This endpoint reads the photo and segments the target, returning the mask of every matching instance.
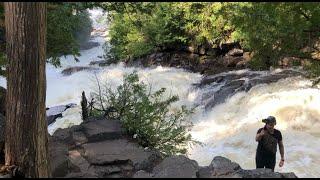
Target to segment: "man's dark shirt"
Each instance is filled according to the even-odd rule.
[[[272,153],[267,151],[263,146],[264,137],[262,137],[262,138],[259,142],[258,140],[257,155],[268,156],[272,156],[276,155]],[[276,129],[274,129],[274,133],[273,134],[269,134],[277,140],[277,144],[274,145],[277,146],[277,145],[282,139],[282,135],[280,131]],[[257,134],[261,132],[263,128],[260,128],[257,132]],[[267,131],[265,128],[265,133],[268,133],[268,132]]]

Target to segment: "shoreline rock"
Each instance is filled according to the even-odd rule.
[[[68,109],[73,107],[77,105],[73,103],[72,103],[65,105],[55,106],[50,108],[46,108],[46,117],[48,124],[49,125],[53,123],[54,123],[57,118],[62,117],[62,113]]]
[[[58,129],[49,139],[50,160],[52,169],[53,177],[87,177],[110,178],[166,178],[170,177],[177,178],[210,178],[233,177],[239,177],[244,178],[251,177],[255,178],[266,177],[293,178],[298,177],[293,173],[279,173],[266,169],[262,169],[244,170],[236,163],[224,157],[218,156],[213,159],[210,165],[202,167],[195,161],[183,155],[177,155],[164,158],[157,152],[143,148],[133,139],[127,136],[124,132],[119,121],[102,118],[94,118],[90,117],[87,121],[73,127],[64,129]]]
[[[70,67],[65,69],[61,72],[64,76],[68,76],[80,71],[92,71],[97,70],[99,69],[94,67],[80,66],[73,66],[75,67]]]

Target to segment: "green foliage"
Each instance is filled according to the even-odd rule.
[[[58,66],[60,65],[59,56],[72,54],[75,57],[80,55],[79,50],[80,44],[86,42],[89,38],[92,27],[92,23],[86,10],[76,11],[71,5],[67,3],[63,3],[61,4],[55,4],[54,8],[48,9],[47,20],[47,56],[52,64]],[[76,14],[72,13],[76,12]]]
[[[111,13],[112,24],[110,28],[110,33],[111,53],[118,59],[133,58],[140,57],[149,53],[156,49],[163,49],[167,47],[173,46],[177,43],[181,43],[185,40],[183,36],[181,36],[182,31],[180,27],[182,22],[178,20],[181,19],[181,13],[173,9],[174,8],[171,3],[140,3],[136,4],[126,3],[122,5],[122,10],[116,9],[121,12]]]
[[[85,43],[89,39],[92,28],[92,23],[88,13],[85,8],[86,8],[85,4],[79,3],[50,2],[48,3],[47,16],[47,57],[49,62],[56,66],[60,66],[60,61],[59,56],[65,56],[71,54],[75,57],[80,56],[79,49],[80,44]],[[0,22],[4,17],[4,8],[0,5]],[[72,13],[76,11],[76,14]]]
[[[304,57],[308,57],[308,54],[304,54],[301,49],[306,46],[311,44],[308,41],[308,35],[305,31],[313,29],[316,25],[311,22],[314,20],[307,20],[302,14],[304,11],[312,13],[312,18],[316,18],[320,19],[319,13],[317,12],[320,6],[313,4],[316,6],[309,6],[308,3],[248,3],[242,4],[238,3],[229,4],[229,10],[232,9],[233,13],[229,16],[233,25],[235,28],[234,37],[241,41],[243,46],[254,52],[256,57],[261,58],[265,61],[270,61],[270,65],[276,65],[278,60],[286,56]]]
[[[186,121],[187,116],[191,114],[194,111],[188,109],[184,106],[171,112],[170,110],[171,104],[179,100],[178,96],[171,96],[166,99],[162,98],[165,91],[165,87],[153,93],[151,91],[144,82],[140,82],[136,72],[124,76],[124,82],[113,91],[108,85],[103,89],[100,88],[100,84],[98,82],[99,90],[93,94],[93,98],[97,100],[95,109],[103,109],[105,114],[111,116],[111,118],[120,119],[124,127],[129,135],[135,135],[141,146],[159,150],[164,155],[169,155],[181,153],[185,155],[187,144],[192,141],[191,136],[187,131],[189,125]]]
[[[176,49],[182,46],[189,45],[199,46],[205,43],[211,44],[211,46],[216,46],[222,42],[227,41],[231,33],[231,29],[230,22],[225,19],[222,15],[222,12],[223,3],[175,3],[160,2],[156,3],[140,3],[136,4],[128,3],[122,3],[120,8],[112,8],[110,35],[112,48],[111,52],[115,58],[122,59],[133,57],[133,58],[142,56],[150,53],[155,50]],[[110,5],[105,8],[110,10]]]
[[[151,53],[156,50],[161,50],[173,47],[177,48],[186,45],[190,45],[197,46],[206,44],[212,47],[216,47],[225,42],[239,42],[246,51],[250,51],[254,53],[254,59],[250,66],[256,69],[265,69],[271,66],[277,66],[280,59],[287,57],[312,58],[311,53],[314,52],[319,52],[320,48],[315,46],[319,37],[320,3],[305,3],[299,2],[291,3],[281,2],[263,3],[241,2],[188,2],[182,3],[174,2],[170,3],[164,2],[150,3],[140,2],[142,3],[105,3],[100,6],[111,12],[111,52],[116,59],[123,59],[142,56]],[[307,47],[311,48],[313,52],[301,51]]]
[[[254,58],[250,61],[248,62],[249,68],[256,71],[263,70],[268,70],[269,68],[269,67],[262,58],[255,58],[257,57]]]
[[[320,76],[320,63],[318,61],[314,61],[310,64],[305,66],[304,69],[308,72],[308,76],[311,78],[315,78]]]

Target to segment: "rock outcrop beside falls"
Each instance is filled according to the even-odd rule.
[[[57,118],[62,117],[62,113],[68,109],[73,107],[77,105],[73,103],[72,103],[65,105],[55,106],[50,108],[46,108],[46,117],[48,124],[49,125],[53,123],[54,123]]]
[[[292,178],[296,177],[294,173],[279,173],[266,169],[244,170],[236,163],[226,158],[218,156],[214,158],[209,166],[201,167],[197,162],[182,155],[176,156],[172,156],[162,159],[158,152],[143,148],[137,144],[134,139],[126,136],[118,121],[107,120],[103,118],[90,118],[87,122],[65,129],[59,129],[49,138],[50,160],[53,177],[90,177],[121,178],[119,177],[148,178],[170,177],[177,178],[193,178],[240,177],[244,178],[248,177],[257,178],[265,177]]]
[[[296,70],[286,69],[288,70],[283,70],[278,72],[256,71],[246,71],[240,72],[236,71],[209,76],[204,77],[200,83],[195,85],[203,89],[205,89],[205,93],[203,93],[201,98],[201,102],[203,102],[206,109],[209,109],[215,106],[215,105],[223,103],[228,98],[239,92],[243,91],[247,92],[253,87],[259,84],[267,84],[279,81],[281,79],[298,76],[306,76],[303,72]]]
[[[80,66],[75,66],[73,67],[69,67],[65,69],[61,72],[64,76],[68,76],[73,74],[74,73],[81,71],[94,71],[99,69],[94,67]]]

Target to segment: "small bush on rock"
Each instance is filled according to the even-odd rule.
[[[101,112],[103,115],[120,120],[127,133],[137,139],[139,144],[144,147],[159,150],[164,156],[182,153],[182,155],[186,153],[188,143],[195,143],[186,129],[191,125],[185,121],[187,116],[191,114],[194,110],[188,109],[184,106],[173,112],[170,111],[171,104],[179,100],[178,96],[171,96],[166,99],[163,98],[163,94],[166,89],[162,88],[156,92],[152,93],[150,88],[142,82],[139,82],[139,78],[136,72],[124,76],[123,83],[114,90],[107,86],[102,89],[98,80],[97,81],[99,90],[92,94],[94,100],[95,98],[94,108],[95,112]]]

